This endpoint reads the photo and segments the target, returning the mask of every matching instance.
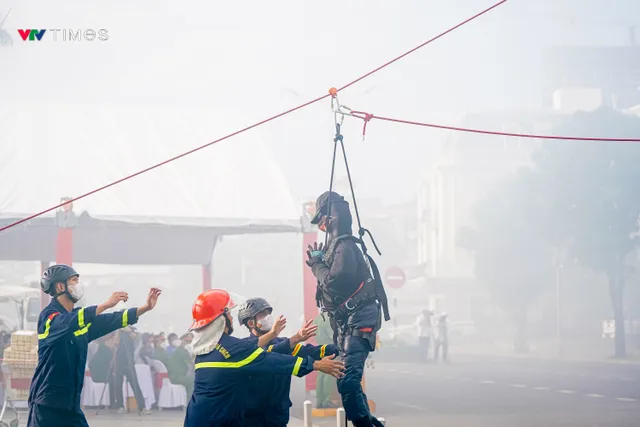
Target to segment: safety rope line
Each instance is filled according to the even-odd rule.
[[[93,190],[44,210],[32,215],[0,228],[1,232],[62,207],[67,204],[83,199],[89,196],[145,173],[172,162],[222,141],[274,120],[325,99],[331,95],[326,94],[283,112],[263,120],[186,152],[129,175]],[[343,86],[339,90],[345,89],[355,84],[422,48],[489,12],[508,1],[509,0],[503,0],[478,13],[410,50],[399,56],[385,63],[373,70],[363,75]]]
[[[369,236],[378,254],[382,255],[370,231],[362,226],[360,215],[356,199],[355,193],[344,142],[344,138],[341,132],[342,121],[345,115],[351,115],[352,111],[347,107],[341,104],[339,101],[336,88],[330,88],[329,93],[332,98],[332,108],[334,112],[334,118],[336,133],[334,139],[334,144],[333,161],[331,171],[331,177],[329,191],[330,195],[333,187],[333,183],[335,175],[335,160],[337,144],[339,143],[342,151],[345,168],[348,180],[358,227],[358,233],[363,253],[369,265],[367,249],[364,239],[365,232]],[[331,216],[331,196],[329,195],[327,209],[327,215]],[[325,233],[325,246],[327,245],[329,233]]]
[[[336,135],[334,139],[333,153],[330,177],[329,194],[330,195],[333,190],[333,186],[335,173],[335,169],[337,149],[338,141],[343,139],[340,133],[340,123],[337,122],[337,118],[336,121],[335,125],[336,127]],[[329,195],[328,201],[327,212],[327,216],[331,216],[331,197]],[[325,251],[328,244],[328,239],[329,233],[325,233],[325,243],[324,241]]]
[[[594,142],[640,142],[640,138],[619,138],[597,137],[558,136],[554,135],[545,135],[522,133],[518,133],[495,131],[482,129],[459,127],[420,122],[380,116],[375,116],[372,114],[360,111],[350,111],[349,115],[363,120],[364,122],[362,135],[364,139],[367,123],[373,119],[384,121],[410,125],[462,132],[498,136],[534,139],[559,140]]]

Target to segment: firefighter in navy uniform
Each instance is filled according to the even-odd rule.
[[[194,391],[188,406],[184,423],[184,427],[242,427],[242,412],[248,397],[248,378],[252,375],[265,374],[302,377],[316,369],[340,378],[344,367],[343,363],[328,357],[320,361],[314,361],[310,358],[279,354],[268,352],[256,345],[253,341],[232,337],[233,321],[230,311],[235,305],[226,290],[212,289],[199,295],[192,309],[193,323],[191,327],[194,337],[192,342],[193,352],[196,356]]]
[[[316,243],[308,248],[308,264],[318,281],[317,300],[322,309],[327,312],[334,332],[334,340],[345,362],[346,369],[344,377],[338,381],[338,388],[347,417],[355,427],[382,426],[380,422],[370,414],[366,396],[362,389],[361,383],[366,360],[370,352],[375,351],[376,335],[381,326],[381,307],[385,315],[385,321],[389,318],[386,297],[378,271],[372,259],[367,254],[367,260],[358,245],[362,245],[362,240],[352,235],[352,218],[348,203],[336,192],[325,192],[316,200],[316,213],[310,222],[329,235],[326,249],[322,244]]]
[[[54,265],[44,271],[41,281],[41,287],[44,292],[52,296],[51,302],[41,312],[38,322],[38,362],[31,385],[28,402],[29,406],[28,427],[84,427],[88,426],[80,405],[89,342],[108,334],[117,329],[136,323],[139,317],[154,308],[161,291],[155,288],[151,288],[145,306],[108,314],[100,314],[122,301],[127,301],[128,297],[127,292],[116,292],[105,302],[97,306],[74,308],[75,304],[81,299],[83,294],[79,279],[79,275],[72,267],[64,265]]]
[[[239,323],[247,327],[251,333],[250,337],[245,339],[260,347],[265,348],[270,352],[310,358],[314,360],[320,360],[326,356],[337,355],[337,348],[333,345],[316,346],[302,343],[316,334],[317,326],[313,325],[313,320],[307,321],[299,331],[290,338],[277,337],[284,327],[285,322],[282,316],[276,321],[273,320],[272,307],[264,298],[252,298],[247,300],[239,312],[238,317]],[[251,376],[247,404],[243,412],[243,425],[247,427],[283,427],[287,425],[290,417],[289,412],[292,405],[290,398],[291,377],[278,375],[257,375]]]

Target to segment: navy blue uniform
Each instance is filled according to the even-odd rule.
[[[115,313],[96,315],[97,306],[77,308],[69,312],[54,298],[40,314],[38,322],[38,362],[31,386],[29,397],[29,412],[28,427],[63,427],[88,426],[80,405],[89,342],[118,329],[137,322],[137,309],[133,308]]]
[[[252,375],[250,379],[247,405],[243,412],[243,427],[277,427],[286,426],[289,421],[289,412],[292,405],[290,398],[291,377],[276,375]],[[268,343],[267,348],[268,352],[304,357],[309,357],[315,360],[319,360],[327,356],[338,353],[335,345],[314,346],[310,344],[296,344],[292,350],[289,338],[282,338],[278,337]],[[258,337],[252,336],[244,339],[257,345]]]
[[[195,367],[195,380],[194,391],[187,409],[184,427],[242,427],[242,411],[246,406],[248,397],[248,380],[250,376],[261,374],[280,375],[284,377],[293,375],[301,377],[313,371],[313,362],[311,358],[296,357],[273,353],[257,347],[254,341],[236,338],[224,333],[217,345],[209,354],[196,356]]]

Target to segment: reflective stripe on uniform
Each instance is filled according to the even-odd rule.
[[[295,376],[299,375],[298,374],[304,358],[298,357],[293,369],[292,375]]]
[[[80,328],[84,328],[85,327],[84,316],[84,308],[81,308],[78,312],[78,323]]]
[[[195,364],[195,369],[208,368],[240,368],[249,364],[255,360],[260,354],[265,351],[261,348],[257,348],[251,355],[244,359],[240,361],[236,362],[203,362]]]
[[[267,352],[271,352],[274,346],[275,345],[270,345],[268,348]]]
[[[128,310],[126,310],[123,312],[122,319],[122,326],[123,328],[127,326],[128,326]]]
[[[321,347],[320,354],[320,358],[324,358],[325,356],[326,349],[327,345],[322,345]]]
[[[38,339],[44,339],[48,337],[50,330],[50,325],[53,318],[59,314],[61,314],[59,312],[55,312],[49,316],[45,324],[45,329],[43,333],[42,334],[38,334]]]
[[[80,336],[85,334],[88,332],[90,325],[91,327],[91,322],[84,327],[74,332],[75,337],[76,336]]]
[[[292,352],[292,355],[295,356],[297,355],[302,347],[302,344],[297,344]]]

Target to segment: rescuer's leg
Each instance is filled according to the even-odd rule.
[[[343,356],[346,368],[344,377],[338,381],[338,389],[342,399],[342,403],[346,413],[347,419],[352,421],[355,427],[359,427],[372,426],[369,409],[361,385],[364,369],[367,357],[370,351],[370,345],[367,339],[356,336],[349,336],[345,338],[344,352]]]
[[[89,427],[89,426],[83,413],[81,412],[62,410],[41,405],[31,404],[29,408],[27,427]]]

